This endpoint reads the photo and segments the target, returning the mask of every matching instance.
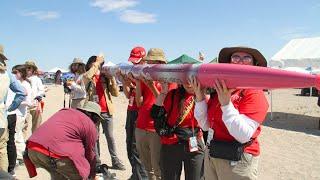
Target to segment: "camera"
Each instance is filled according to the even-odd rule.
[[[68,86],[67,82],[70,81],[74,81],[75,77],[76,76],[72,73],[64,73],[63,75],[62,73],[61,79],[63,83],[64,93],[68,94],[71,93],[71,90]]]
[[[67,82],[63,82],[64,93],[68,94],[71,93],[71,89],[68,87]]]

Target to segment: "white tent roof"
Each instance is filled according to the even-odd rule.
[[[311,72],[299,67],[286,67],[288,68],[285,68],[282,70],[291,71],[302,73],[310,74]]]
[[[108,66],[115,66],[117,64],[115,64],[110,61],[106,62],[108,63],[104,63],[103,67]]]
[[[52,73],[56,73],[59,69],[62,73],[67,72],[68,72],[68,71],[62,68],[55,67],[51,69],[47,72]]]
[[[269,65],[274,66],[279,65],[277,66],[292,67],[300,67],[305,68],[310,66],[313,67],[320,67],[320,37],[313,37],[315,38],[310,38],[294,39],[292,40],[287,44],[278,52],[272,57],[269,63]]]

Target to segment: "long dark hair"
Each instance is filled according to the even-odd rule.
[[[178,85],[178,87],[176,91],[178,94],[179,99],[177,100],[179,100],[178,103],[179,103],[178,106],[178,107],[180,111],[183,109],[180,109],[184,107],[183,106],[185,99],[186,91],[184,87],[182,86],[184,85]]]
[[[86,72],[86,65],[83,63],[78,63],[76,64],[72,64],[69,66],[69,70],[70,72],[75,74],[78,73],[80,75]],[[72,66],[74,65],[78,65],[77,66],[76,70],[73,70]]]
[[[96,62],[97,58],[97,56],[91,56],[88,60],[85,66],[85,70],[87,71],[91,69],[89,68],[91,68],[93,63]]]
[[[86,68],[84,67],[87,65],[83,64],[78,64],[77,74],[78,73],[80,75],[86,72]]]
[[[26,81],[30,83],[31,83],[29,79],[27,77],[27,67],[24,65],[17,65],[12,68],[12,73],[15,74],[18,72],[21,74],[21,78]]]

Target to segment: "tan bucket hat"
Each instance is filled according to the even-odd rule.
[[[267,61],[263,55],[259,52],[259,50],[253,48],[241,46],[237,46],[239,47],[228,47],[221,49],[220,54],[219,52],[218,62],[221,63],[230,63],[231,55],[236,52],[244,52],[249,54],[252,55],[255,61],[255,66],[258,66],[267,67]]]
[[[74,58],[72,64],[84,64],[83,61],[79,58]]]
[[[28,67],[33,67],[34,69],[35,70],[36,70],[37,72],[38,68],[35,63],[35,62],[31,60],[28,60],[25,62],[25,66]]]
[[[104,118],[101,115],[101,110],[100,106],[96,103],[91,101],[87,101],[83,106],[78,108],[79,109],[89,112],[94,113],[100,117],[102,119]]]
[[[4,48],[1,44],[0,46],[0,56],[1,60],[8,60],[6,56],[4,54]]]
[[[166,58],[163,50],[159,48],[151,48],[148,52],[146,57],[144,58],[143,59],[143,60],[148,61],[161,61],[167,63],[167,59]]]

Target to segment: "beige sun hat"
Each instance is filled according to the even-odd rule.
[[[218,57],[218,62],[221,63],[230,63],[231,57],[232,54],[236,52],[244,52],[249,54],[253,56],[253,57],[256,62],[255,66],[258,66],[267,67],[267,61],[263,55],[261,54],[259,50],[253,48],[241,46],[236,46],[238,47],[228,47],[221,49],[221,50]]]
[[[100,106],[96,103],[91,101],[87,101],[83,106],[78,108],[79,109],[89,112],[94,113],[100,117],[102,119],[104,118],[101,115],[101,110]]]
[[[4,54],[4,49],[2,45],[0,45],[0,69],[1,71],[5,71],[7,69],[5,60],[8,60],[6,56]]]
[[[33,60],[28,60],[25,62],[25,66],[28,67],[33,67],[36,72],[38,70],[38,68]]]
[[[166,58],[163,50],[159,48],[151,48],[148,52],[146,57],[144,58],[143,59],[143,60],[148,61],[161,61],[167,63],[167,59]]]
[[[83,61],[79,58],[74,58],[72,64],[84,64]]]
[[[1,44],[0,46],[0,58],[3,60],[9,60],[7,58],[4,54],[4,48]]]

